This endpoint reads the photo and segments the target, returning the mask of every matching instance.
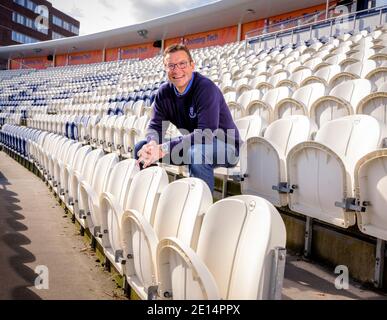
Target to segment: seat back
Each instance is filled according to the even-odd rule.
[[[115,196],[119,204],[123,207],[129,192],[130,185],[135,174],[139,172],[139,168],[136,164],[136,160],[132,159],[128,159],[123,161],[118,162],[114,167],[110,175],[106,190],[109,193]]]
[[[105,127],[104,141],[108,144],[113,142],[114,127],[117,119],[119,117],[116,115],[112,115],[108,120]]]
[[[100,158],[96,164],[92,179],[91,185],[98,196],[103,192],[106,187],[110,173],[115,164],[117,164],[119,161],[118,155],[114,153],[110,153],[105,155]]]
[[[357,111],[358,114],[366,114],[371,116],[381,122],[386,126],[387,124],[387,83],[384,83],[379,89],[377,93],[374,93],[364,98],[358,106]]]
[[[262,102],[263,101],[273,109],[277,102],[283,99],[291,96],[292,92],[288,87],[280,87],[268,91],[262,98]]]
[[[289,80],[299,85],[303,80],[312,75],[312,73],[311,69],[307,68],[304,68],[295,72],[290,75]]]
[[[66,158],[69,150],[72,144],[76,143],[75,142],[74,140],[66,139],[66,140],[63,144],[61,148],[57,154],[57,159],[63,162]]]
[[[174,299],[202,299],[215,298],[227,300],[232,299],[268,299],[273,285],[273,256],[275,247],[284,247],[286,242],[286,231],[283,220],[274,206],[267,201],[256,196],[242,195],[227,198],[214,203],[209,209],[205,215],[199,237],[198,246],[194,258],[198,259],[204,270],[193,268],[192,260],[188,261],[187,256],[175,247],[166,239],[161,241],[158,248],[158,260],[160,292],[171,291]],[[212,297],[206,290],[208,282],[212,282],[217,291],[218,297]]]
[[[317,100],[312,106],[310,110],[310,117],[315,120],[320,127],[328,121],[341,117],[353,114],[355,111],[359,102],[366,96],[370,94],[372,90],[372,86],[369,80],[363,79],[358,79],[354,80],[349,80],[338,85],[331,90],[329,96]]]
[[[317,127],[315,123],[310,119],[306,116],[300,115],[295,115],[280,119],[276,120],[268,126],[264,134],[264,138],[268,140],[272,144],[277,147],[277,150],[281,153],[284,157],[292,147],[297,144],[301,142],[309,140],[312,133],[317,131]]]
[[[387,186],[387,149],[380,149],[369,153],[359,160],[355,169],[355,186],[356,198],[360,200],[360,204],[364,205],[365,211],[357,213],[357,221],[360,231],[364,233],[386,241],[387,239],[387,218],[386,214],[387,200],[386,194]]]
[[[253,104],[249,104],[247,112],[248,115],[259,115],[268,123],[272,122],[274,115],[274,109],[276,104],[281,100],[290,97],[292,93],[291,89],[287,87],[279,87],[270,90],[264,94],[260,102]]]
[[[248,105],[252,102],[260,99],[261,97],[261,95],[260,90],[254,89],[253,90],[249,90],[242,93],[237,100],[238,104],[244,109],[246,109]]]
[[[235,123],[237,127],[239,132],[240,138],[242,141],[246,141],[249,138],[255,136],[261,136],[263,131],[267,126],[266,122],[260,116],[252,115],[254,116],[249,116],[245,117],[235,120]]]
[[[247,155],[241,158],[241,173],[246,175],[241,184],[241,190],[243,194],[252,194],[257,195],[266,199],[277,206],[285,206],[288,201],[286,193],[281,193],[273,189],[273,185],[277,187],[280,182],[287,182],[285,159],[290,149],[296,144],[310,140],[311,134],[317,130],[316,124],[306,116],[298,115],[300,116],[291,116],[281,119],[275,121],[268,126],[264,134],[264,138],[250,139],[242,146],[241,153]]]
[[[101,149],[95,149],[87,154],[82,165],[81,173],[82,177],[88,184],[92,183],[93,176],[95,169],[95,167],[99,159],[103,157],[104,153]]]
[[[212,203],[212,195],[207,185],[203,180],[196,178],[184,178],[170,183],[162,192],[158,203],[153,226],[155,232],[159,239],[166,237],[177,237],[192,248],[196,248],[199,232],[201,226],[204,213]]]
[[[378,121],[372,117],[367,115],[354,115],[336,119],[328,122],[322,127],[318,131],[315,137],[315,141],[327,146],[339,156],[347,166],[348,173],[352,176],[354,167],[358,159],[367,153],[375,149],[380,145],[381,141],[384,137],[384,129]]]
[[[354,80],[347,81],[338,85],[331,90],[330,95],[333,96],[338,97],[344,100],[349,102],[355,110],[358,103],[362,98],[371,93],[372,89],[372,85],[369,80],[365,79],[356,79]]]
[[[294,92],[291,98],[287,98],[279,101],[275,107],[274,114],[274,118],[277,119],[282,118],[293,115],[309,115],[309,109],[314,102],[320,98],[325,95],[325,86],[321,83],[312,83],[307,85],[306,85],[299,88]]]
[[[86,146],[81,147],[76,153],[71,164],[72,169],[75,171],[81,172],[84,161],[87,155],[92,151],[92,147],[88,145],[84,145]]]
[[[328,84],[332,78],[336,75],[340,73],[341,69],[340,66],[335,64],[336,65],[330,65],[323,67],[314,73],[313,77],[311,77],[311,79],[308,78],[304,80],[303,84],[309,84],[315,82],[324,82]],[[317,79],[321,79],[320,81]]]
[[[145,170],[140,171],[134,178],[130,187],[128,196],[124,204],[124,210],[133,209],[143,214],[150,223],[153,224],[154,217],[159,195],[168,183],[168,177],[166,171],[159,167],[150,167]]]

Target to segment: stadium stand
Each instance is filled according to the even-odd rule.
[[[284,222],[278,210],[284,207],[308,219],[315,219],[335,227],[347,229],[357,227],[359,232],[374,237],[379,241],[387,241],[387,148],[387,87],[386,83],[387,65],[387,25],[376,23],[372,26],[359,24],[351,33],[333,27],[334,34],[326,36],[326,27],[305,27],[312,37],[303,39],[299,28],[295,41],[286,43],[287,35],[269,36],[191,51],[199,72],[212,79],[221,89],[244,140],[240,165],[230,170],[216,170],[223,180],[222,200],[214,202],[208,188],[201,180],[185,177],[169,183],[167,173],[186,175],[185,170],[162,165],[139,171],[133,158],[134,144],[143,138],[151,113],[153,100],[159,86],[165,82],[161,56],[142,60],[126,60],[34,70],[0,71],[0,143],[7,152],[19,157],[25,165],[40,174],[83,228],[88,230],[102,247],[107,258],[141,299],[278,299],[282,288],[287,233]],[[239,179],[242,195],[228,196],[227,182]],[[172,137],[180,133],[171,125],[167,134]],[[380,266],[374,280],[381,286],[380,277],[383,271]]]

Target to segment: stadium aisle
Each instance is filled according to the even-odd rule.
[[[44,183],[22,166],[17,163],[3,152],[0,152],[0,281],[0,299],[111,299],[120,298],[121,290],[118,290],[109,273],[103,271],[102,267],[95,261],[97,259],[80,237],[70,219],[64,217],[64,211],[58,204]],[[42,289],[37,289],[34,285],[37,275],[34,270],[38,271],[48,269],[48,289],[45,289],[46,281],[41,284]],[[47,278],[42,275],[43,280]]]
[[[372,288],[367,288],[359,283],[350,280],[348,289],[337,289],[334,282],[339,275],[334,273],[334,268],[330,268],[324,267],[315,262],[310,261],[306,261],[300,257],[288,254],[287,257],[282,295],[282,300],[358,300],[363,300],[367,299],[376,300],[387,300],[387,295]]]

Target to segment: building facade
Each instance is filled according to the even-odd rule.
[[[79,21],[54,8],[50,2],[43,0],[0,0],[0,46],[5,46],[23,43],[30,43],[79,35]]]
[[[80,22],[75,19],[54,8],[51,3],[45,0],[0,0],[0,46],[4,46],[37,42],[79,35]]]
[[[31,43],[79,35],[80,22],[53,7],[51,3],[45,0],[0,0],[0,46],[4,46]],[[0,59],[0,69],[5,69],[8,62]]]

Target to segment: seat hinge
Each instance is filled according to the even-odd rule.
[[[236,174],[238,175],[232,175],[231,177],[234,182],[241,182],[245,180],[246,177],[247,179],[248,175],[249,174],[238,174],[240,175]]]
[[[278,185],[274,185],[272,186],[272,190],[278,191],[280,193],[293,193],[296,188],[297,190],[297,185],[291,185],[290,187],[289,183],[285,182],[279,182]]]
[[[370,205],[370,202],[368,201],[364,201],[361,203],[360,204],[360,200],[355,198],[346,198],[341,201],[342,202],[337,201],[335,202],[335,206],[338,207],[345,209],[347,211],[361,212],[365,212],[366,211],[366,207]]]

